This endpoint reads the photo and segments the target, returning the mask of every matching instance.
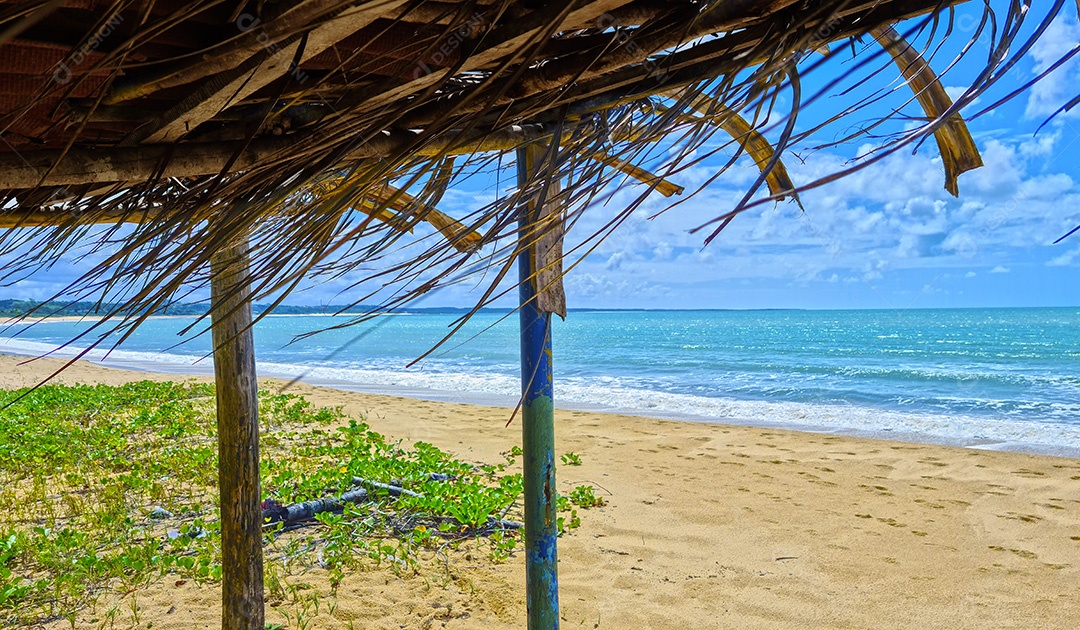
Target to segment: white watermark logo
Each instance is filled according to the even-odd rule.
[[[275,56],[284,50],[280,44],[272,40],[267,32],[261,28],[262,19],[248,13],[243,13],[235,20],[234,25],[242,32],[248,32],[254,30],[256,40],[270,56]],[[292,62],[287,73],[300,84],[306,83],[309,77],[306,73],[299,69],[297,62]]]
[[[429,65],[442,67],[450,56],[456,51],[479,30],[480,26],[485,23],[485,18],[477,12],[466,22],[449,33],[447,37],[431,55],[427,60],[418,60],[412,74],[413,80],[429,74],[433,71]]]
[[[52,79],[58,84],[63,85],[69,83],[73,77],[73,70],[85,62],[89,54],[97,50],[101,45],[115,30],[117,26],[123,22],[123,15],[117,14],[99,29],[92,37],[55,67],[52,74]]]

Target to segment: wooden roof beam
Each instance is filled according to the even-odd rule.
[[[551,26],[552,10],[537,10],[506,24],[497,26],[483,36],[479,49],[468,57],[457,71],[466,72],[483,68],[489,69],[509,58],[516,58],[529,43],[544,30]],[[429,88],[446,78],[451,69],[445,68],[417,76],[399,85],[389,86],[381,84],[354,94],[341,105],[345,107],[361,105],[369,111],[377,111],[390,104]],[[585,1],[570,2],[565,15],[555,31],[565,30],[564,25],[595,23],[600,18],[626,5],[631,4],[633,0],[603,0]]]
[[[421,221],[429,223],[453,246],[460,251],[467,252],[477,249],[482,243],[482,236],[447,214],[427,204],[418,204],[416,199],[407,193],[388,186],[383,192],[361,200],[351,207],[378,220],[401,232],[412,232],[414,222]],[[160,209],[138,209],[134,210],[106,209],[75,213],[61,207],[53,209],[40,208],[29,210],[18,210],[0,211],[0,229],[47,227],[60,227],[68,225],[92,225],[126,223],[136,224],[167,219],[180,211]],[[208,218],[212,215],[208,211],[202,218]],[[390,200],[390,196],[396,196],[397,200]]]
[[[305,26],[335,15],[348,7],[352,3],[341,0],[304,0],[298,3],[288,5],[278,14],[267,16],[260,20],[250,14],[242,14],[236,19],[237,35],[203,52],[195,60],[166,68],[148,76],[135,76],[118,81],[111,91],[104,97],[103,102],[110,105],[150,95],[159,90],[186,85],[236,67],[273,45],[278,45],[285,39],[302,31]],[[386,0],[377,3],[380,9]]]
[[[714,3],[712,10],[703,14],[708,20],[700,20],[691,32],[672,26],[686,22],[698,9],[692,5],[673,10],[680,16],[631,33],[613,32],[609,34],[609,49],[600,54],[593,50],[563,57],[524,71],[520,76],[511,75],[506,79],[490,83],[480,97],[468,92],[469,105],[454,109],[456,115],[477,113],[486,109],[513,104],[517,100],[532,96],[566,89],[578,82],[587,81],[635,64],[640,64],[651,56],[698,36],[744,27],[764,10],[779,11],[799,1],[797,0],[772,0],[767,3],[747,3],[740,0],[735,8],[728,8],[728,3]],[[405,121],[405,125],[425,124],[438,117],[446,105],[440,102],[426,104],[413,112]]]
[[[543,109],[536,108],[534,97],[522,98],[497,114],[503,118],[526,118],[543,120],[542,111],[560,111],[560,107],[567,106],[570,119],[576,119],[589,114],[704,80],[712,79],[771,61],[773,51],[759,48],[767,39],[775,35],[767,24],[723,36],[688,49],[657,57],[652,64],[635,64],[577,83],[565,90],[555,99],[544,93],[539,94]],[[864,34],[876,24],[892,23],[926,14],[937,6],[936,0],[881,0],[871,9],[874,20],[868,21],[865,15],[849,9],[840,16],[827,22],[823,19],[806,25],[809,30],[825,31],[822,42],[838,41]],[[415,111],[416,118],[408,119],[405,124],[423,126]],[[954,5],[966,0],[947,0]]]
[[[79,215],[60,209],[53,210],[39,209],[32,210],[14,210],[0,211],[0,229],[58,226],[81,224],[98,224],[139,223],[161,217],[161,212],[153,210],[141,210],[129,212],[120,210],[105,210]]]
[[[302,38],[296,34],[281,42],[274,42],[267,33],[262,39],[258,32],[265,28],[257,24],[248,26],[250,32],[255,34],[257,49],[244,48],[246,56],[234,67],[220,69],[220,73],[207,80],[188,97],[160,116],[154,124],[139,129],[124,142],[129,146],[140,143],[151,144],[175,141],[228,108],[288,73]],[[406,0],[386,0],[349,8],[308,32],[302,59],[311,59],[347,37],[367,26],[379,18],[396,11],[406,4]],[[171,86],[176,79],[163,78],[112,94],[108,102],[119,102],[127,94],[136,94],[153,86],[159,88]],[[231,55],[196,63],[187,74],[171,75],[181,77],[236,61],[238,57]],[[269,34],[272,24],[268,24],[265,29]],[[238,28],[245,27],[238,21]]]
[[[72,149],[65,154],[59,150],[0,154],[0,190],[31,189],[40,186],[70,186],[79,184],[144,181],[152,177],[191,177],[215,175],[235,156],[231,171],[241,172],[257,165],[264,166],[280,159],[295,159],[297,154],[325,139],[323,134],[315,132],[310,135],[297,138],[263,138],[252,141],[245,150],[243,141],[146,145],[131,147]],[[412,152],[415,156],[459,155],[477,152],[510,150],[526,143],[551,137],[554,126],[537,125],[516,125],[493,132],[471,131],[465,134],[450,131]],[[344,159],[386,157],[411,148],[419,133],[415,131],[395,131],[378,134],[349,154]],[[573,125],[563,127],[563,134],[571,133]],[[42,175],[50,170],[49,175],[42,180]]]

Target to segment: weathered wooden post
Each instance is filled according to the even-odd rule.
[[[557,545],[551,312],[557,312],[565,318],[565,301],[561,285],[561,257],[562,225],[556,204],[550,198],[543,204],[534,197],[526,196],[521,205],[519,219],[519,280],[522,399],[522,439],[525,515],[527,609],[529,630],[545,630],[559,628],[557,564]],[[549,151],[545,145],[533,145],[517,151],[518,185],[523,190],[536,175],[539,162]]]
[[[222,547],[222,630],[264,630],[262,522],[259,464],[259,435],[257,387],[250,296],[248,247],[245,243],[218,251],[211,259],[211,309],[217,406],[220,508]]]

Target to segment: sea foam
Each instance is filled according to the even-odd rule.
[[[1080,457],[1080,425],[999,417],[991,421],[984,417],[953,413],[940,414],[886,410],[868,405],[758,400],[657,391],[641,387],[642,379],[607,376],[557,376],[555,384],[556,405],[562,408],[630,414],[681,420],[770,427],[944,444],[987,449],[1013,450]],[[470,370],[393,369],[394,362],[382,359],[365,368],[352,362],[336,365],[303,364],[263,361],[258,362],[259,374],[358,391],[512,407],[517,403],[521,382],[507,365]],[[212,360],[193,354],[94,349],[84,354],[82,358],[111,367],[182,374],[213,374]],[[84,353],[84,348],[0,337],[0,353],[33,356],[73,357]]]

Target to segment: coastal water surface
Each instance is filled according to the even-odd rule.
[[[718,421],[1080,456],[1080,308],[868,311],[572,311],[566,322],[555,322],[554,331],[557,404],[564,407],[626,412],[691,420]],[[503,312],[478,314],[449,342],[413,366],[409,365],[446,335],[458,314],[401,314],[296,340],[296,336],[346,321],[328,316],[267,317],[255,328],[260,374],[291,377],[348,388],[442,399],[513,405],[519,392],[517,316]],[[150,319],[107,358],[98,350],[88,356],[112,366],[176,372],[210,371],[208,334],[174,347],[191,318]],[[0,352],[34,355],[52,351],[88,328],[89,323],[63,321],[7,328],[0,339]],[[57,354],[69,357],[88,343],[83,338]]]

